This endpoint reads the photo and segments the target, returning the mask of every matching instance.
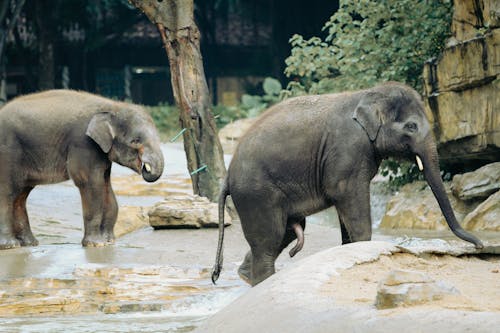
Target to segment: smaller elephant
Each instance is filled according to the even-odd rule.
[[[0,250],[22,246],[37,246],[38,242],[31,231],[26,208],[26,202],[29,194],[36,185],[56,183],[71,179],[79,189],[81,195],[84,225],[83,246],[102,246],[114,243],[114,226],[117,218],[118,206],[111,184],[110,178],[112,161],[138,172],[148,182],[155,182],[163,172],[164,160],[160,145],[160,139],[152,119],[141,106],[115,101],[89,93],[66,90],[53,90],[19,97],[6,104],[0,111]]]
[[[272,107],[262,115],[240,140],[232,160],[219,197],[219,241],[216,261],[211,280],[216,282],[222,268],[222,249],[224,233],[223,214],[226,196],[231,195],[250,249],[238,271],[242,279],[255,286],[275,272],[275,259],[296,237],[299,241],[289,254],[293,255],[302,248],[306,217],[334,205],[338,211],[343,244],[371,240],[372,228],[370,212],[370,181],[376,174],[382,160],[388,157],[414,159],[423,172],[449,226],[455,235],[479,248],[484,247],[479,239],[462,229],[455,217],[441,179],[436,146],[431,127],[426,118],[420,95],[413,89],[403,84],[390,82],[365,90],[335,94],[296,97],[284,101]]]

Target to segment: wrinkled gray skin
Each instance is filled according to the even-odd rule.
[[[218,205],[224,206],[226,196],[230,194],[240,218],[245,237],[251,248],[239,270],[240,276],[254,286],[275,272],[274,263],[281,251],[296,238],[295,224],[305,228],[305,217],[334,205],[339,214],[343,244],[371,239],[372,227],[370,212],[370,181],[376,174],[382,158],[391,157],[414,159],[418,156],[422,161],[426,179],[436,198],[451,230],[459,237],[481,248],[482,244],[476,237],[464,231],[456,221],[441,180],[435,141],[429,124],[425,117],[423,104],[418,93],[405,85],[397,83],[386,83],[367,90],[318,96],[305,96],[289,99],[270,108],[242,138],[232,159]],[[223,227],[220,227],[219,245],[212,280],[217,280],[222,266]]]
[[[71,178],[80,191],[82,202],[85,234],[82,242],[82,246],[103,246],[114,243],[113,228],[117,218],[118,208],[115,196],[111,187],[110,176],[112,161],[128,167],[142,175],[146,181],[153,182],[161,176],[164,164],[158,134],[150,116],[139,106],[114,101],[91,94],[67,90],[54,90],[20,97],[5,105],[0,111],[0,250],[22,246],[34,246],[39,243],[32,234],[26,210],[26,200],[31,190],[37,185],[61,182]]]

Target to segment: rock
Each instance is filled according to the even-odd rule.
[[[210,202],[207,198],[194,195],[181,195],[177,196],[171,196],[166,198],[161,202],[158,203],[148,212],[150,225],[155,229],[174,228],[191,228],[214,227],[218,227],[218,204]],[[231,225],[231,219],[226,210],[225,217],[225,225]]]
[[[437,92],[426,96],[426,113],[429,120],[433,125],[441,161],[447,165],[461,170],[465,168],[476,168],[485,164],[500,160],[500,114],[498,110],[500,106],[500,79],[487,84],[459,91]],[[495,65],[500,68],[499,64]]]
[[[498,274],[489,273],[499,267],[496,260],[487,261],[468,257],[434,256],[418,257],[397,251],[390,243],[372,241],[354,243],[328,249],[314,254],[288,266],[249,290],[240,297],[205,321],[194,332],[247,332],[249,327],[258,332],[316,333],[331,332],[441,332],[487,332],[496,331],[500,324],[500,307],[498,301]],[[380,310],[373,306],[377,292],[378,282],[384,279],[388,271],[395,269],[413,271],[412,277],[401,281],[453,281],[453,285],[461,291],[463,295],[455,295],[452,287],[441,289],[443,299],[428,306],[394,308],[390,310]],[[424,285],[428,282],[417,283]]]
[[[380,228],[388,228],[392,229],[396,228],[419,229],[444,230],[449,230],[446,221],[432,192],[425,182],[419,181],[403,186],[400,190],[387,204],[386,213],[381,221]],[[456,199],[451,193],[450,184],[445,182],[445,187],[454,212],[459,222],[478,205],[476,202],[469,203]]]
[[[479,205],[476,209],[466,216],[462,224],[466,229],[475,230],[500,231],[500,191],[498,191],[492,195],[485,201]]]
[[[455,175],[453,178],[451,187],[453,194],[462,200],[467,200],[480,198],[484,199],[500,189],[500,162],[492,163],[478,169],[473,172],[471,172],[459,175]]]
[[[441,299],[448,295],[455,295],[459,294],[457,289],[441,281],[437,282],[428,276],[420,272],[400,270],[392,270],[386,278],[379,283],[375,304],[378,309],[383,309],[401,306],[408,306],[422,304]]]
[[[498,74],[499,51],[496,46],[500,41],[500,28],[486,35],[466,41],[444,49],[436,62],[434,88],[440,92],[455,91],[459,91],[465,88],[479,86],[486,82],[494,80]]]
[[[143,207],[123,206],[119,208],[117,221],[115,225],[114,232],[116,237],[120,237],[131,232],[150,226],[149,225],[146,213],[147,209]]]
[[[500,71],[500,7],[498,0],[477,0],[473,1],[454,1],[455,8],[452,26],[454,37],[439,57],[426,63],[424,67],[424,89],[426,113],[434,128],[441,160],[448,166],[458,171],[472,168],[500,160],[500,113],[496,111],[500,108],[500,82],[498,78]]]
[[[241,119],[233,122],[227,125],[219,131],[218,135],[225,154],[232,154],[237,146],[238,141],[244,134],[255,122],[257,118],[248,118],[246,119]]]
[[[473,1],[454,1],[454,11],[452,24],[451,28],[452,32],[456,39],[463,41],[476,37],[481,34],[480,29],[485,27],[495,28],[500,26],[500,6],[498,0],[477,0]]]

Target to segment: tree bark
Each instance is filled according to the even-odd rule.
[[[6,102],[6,75],[4,55],[5,51],[5,47],[7,42],[7,38],[13,30],[18,19],[25,2],[25,0],[11,1],[6,1],[6,0],[1,3],[0,8],[0,106]],[[11,14],[9,17],[9,5],[15,6],[10,10]],[[7,23],[7,17],[10,20]]]
[[[37,0],[35,4],[36,12],[35,11],[38,34],[38,50],[39,54],[38,65],[38,86],[39,90],[47,90],[55,88],[55,51],[54,53],[55,28],[53,25],[52,9],[49,3],[43,0]]]
[[[194,21],[193,0],[128,0],[144,12],[157,27],[160,33],[169,61],[173,91],[175,100],[180,109],[180,121],[182,129],[187,129],[183,132],[184,148],[186,153],[188,168],[191,175],[194,193],[206,197],[213,202],[217,201],[221,180],[225,175],[226,171],[223,159],[223,152],[218,137],[214,119],[211,110],[211,104],[209,92],[205,76],[200,48],[200,33]]]

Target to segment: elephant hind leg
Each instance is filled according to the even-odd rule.
[[[6,192],[0,194],[0,250],[7,249],[15,248],[21,246],[20,241],[15,237],[14,222],[13,204]]]
[[[286,219],[282,210],[274,208],[269,202],[265,207],[261,207],[257,209],[252,205],[238,211],[241,221],[241,223],[245,237],[249,244],[251,249],[251,255],[247,254],[239,272],[244,275],[250,261],[251,263],[251,269],[250,282],[253,287],[275,273],[275,261],[282,250],[282,244],[286,231]]]
[[[15,236],[20,242],[21,246],[34,246],[38,245],[38,242],[34,236],[31,230],[28,217],[26,208],[26,204],[27,198],[33,188],[34,187],[25,187],[21,192],[16,198],[13,205],[14,224],[14,228]]]
[[[251,285],[252,263],[252,252],[250,251],[249,250],[245,256],[244,260],[238,269],[238,274],[242,280]]]

